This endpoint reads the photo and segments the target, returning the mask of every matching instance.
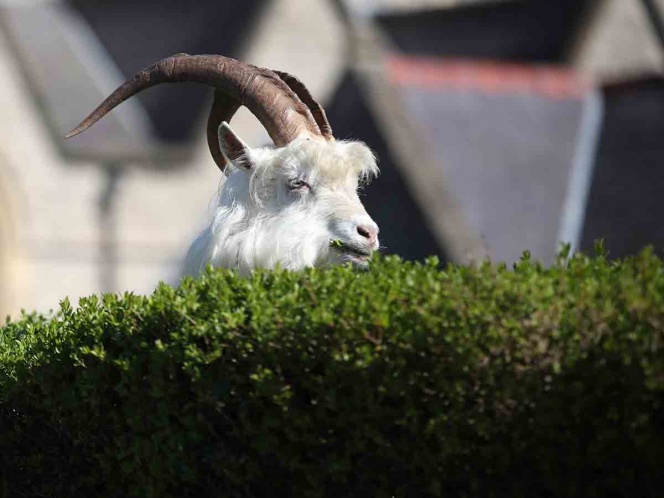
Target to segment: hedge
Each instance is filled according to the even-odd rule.
[[[664,265],[648,249],[635,258],[611,262],[603,255],[562,257],[549,269],[525,257],[512,268],[488,264],[476,268],[405,262],[393,257],[375,259],[368,273],[342,267],[298,273],[259,271],[244,279],[228,271],[209,271],[198,280],[187,279],[177,289],[162,284],[151,296],[107,295],[83,299],[75,309],[65,300],[52,318],[29,314],[0,328],[0,496],[88,497],[92,496],[195,497],[341,497],[493,496],[530,497],[664,496],[662,472],[664,460]]]

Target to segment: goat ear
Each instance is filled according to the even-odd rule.
[[[238,137],[227,122],[222,122],[218,129],[218,134],[219,146],[222,153],[227,162],[232,162],[237,166],[248,171],[251,170],[253,165],[249,156],[250,147],[242,140]]]

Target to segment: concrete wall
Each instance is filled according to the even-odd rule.
[[[13,255],[7,260],[8,249],[4,247],[5,272],[20,273],[20,283],[14,278],[1,284],[4,295],[2,312],[15,314],[19,308],[44,311],[54,308],[63,297],[70,296],[74,302],[81,296],[102,291],[99,279],[99,232],[97,206],[103,183],[103,174],[95,163],[71,164],[60,155],[26,85],[5,39],[0,38],[0,107],[3,111],[0,121],[0,178],[12,180],[2,182],[0,205],[6,219],[2,226],[3,247],[7,245],[7,233],[11,232]],[[197,159],[185,171],[164,176],[146,172],[129,171],[119,186],[117,218],[119,259],[118,264],[118,289],[149,292],[159,280],[174,276],[188,240],[200,225],[209,202],[214,195],[219,178],[201,146]],[[20,198],[21,214],[14,208]]]
[[[14,311],[22,300],[25,289],[25,281],[18,239],[21,216],[19,199],[20,193],[8,174],[8,165],[2,150],[6,145],[0,139],[0,326],[4,321],[6,316]]]

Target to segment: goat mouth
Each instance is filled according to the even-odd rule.
[[[366,267],[373,253],[371,249],[362,247],[352,244],[345,243],[339,240],[331,241],[331,247],[336,251],[341,254],[344,260],[351,263],[356,266]]]

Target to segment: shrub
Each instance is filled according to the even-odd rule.
[[[410,263],[391,257],[375,260],[369,272],[359,273],[345,267],[299,273],[258,271],[246,280],[228,271],[212,271],[175,289],[162,284],[149,298],[129,294],[84,298],[76,310],[65,300],[54,318],[29,315],[0,329],[0,495],[68,497],[85,496],[351,497],[476,496],[659,496],[664,452],[664,357],[661,352],[664,326],[664,266],[651,252],[645,250],[640,256],[617,262],[577,255],[547,269],[525,257],[511,269],[487,264],[479,268]]]

